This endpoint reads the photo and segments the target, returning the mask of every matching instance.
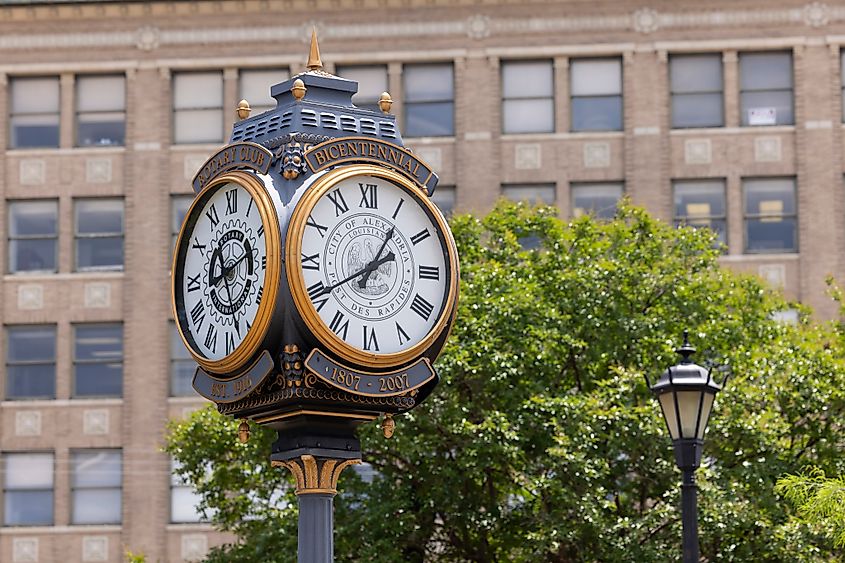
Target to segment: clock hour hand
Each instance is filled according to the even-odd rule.
[[[362,269],[332,285],[324,287],[321,291],[313,295],[312,299],[331,292],[336,288],[352,280],[361,275],[376,269],[377,267],[386,262],[395,260],[395,254],[391,251],[384,257],[376,261],[373,261]]]
[[[225,287],[228,295],[229,301],[230,307],[232,303],[232,298],[230,286],[229,286],[227,277],[224,274],[222,277],[224,281]],[[233,310],[231,314],[234,322],[234,327],[237,335],[240,339],[239,325],[239,321],[237,316]]]
[[[247,258],[247,253],[245,253],[233,263],[227,267],[223,265],[222,260],[222,252],[217,251],[221,257],[221,274],[217,276],[210,275],[210,286],[216,286],[220,280],[224,278],[240,264],[243,260]],[[212,267],[214,262],[214,258],[212,256]]]
[[[369,277],[377,267],[384,262],[379,262],[379,258],[384,250],[387,244],[391,239],[395,229],[394,225],[387,233],[384,240],[375,257],[364,269],[364,274],[358,282],[359,288],[365,288]]]

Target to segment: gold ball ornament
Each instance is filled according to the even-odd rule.
[[[383,420],[381,425],[384,437],[389,439],[394,435],[396,423],[391,414],[388,413]]]
[[[297,101],[301,101],[304,97],[307,91],[307,89],[301,79],[296,79],[293,84],[291,91],[294,97]]]
[[[238,118],[242,120],[247,118],[250,116],[251,110],[250,106],[247,100],[242,99],[238,104],[236,111]]]
[[[240,443],[245,443],[249,441],[250,435],[250,427],[247,421],[242,421],[239,426],[238,431],[238,435]]]
[[[383,92],[380,96],[378,104],[383,113],[389,113],[393,102],[392,98],[388,92]]]

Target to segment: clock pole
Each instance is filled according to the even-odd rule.
[[[354,433],[355,425],[352,419],[313,418],[297,418],[279,432],[271,456],[271,462],[274,467],[286,467],[296,479],[296,492],[299,510],[298,531],[298,563],[332,563],[334,559],[334,535],[333,500],[337,493],[337,482],[343,470],[352,465],[361,463],[360,443]]]

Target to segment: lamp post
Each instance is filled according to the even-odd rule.
[[[684,330],[684,344],[675,351],[683,357],[680,363],[667,369],[652,387],[646,376],[646,382],[658,400],[673,442],[676,462],[683,474],[682,483],[683,563],[696,563],[699,559],[699,548],[697,518],[697,488],[694,474],[700,463],[704,436],[716,393],[723,387],[714,381],[709,370],[692,362],[690,356],[696,351],[688,342],[688,332]]]

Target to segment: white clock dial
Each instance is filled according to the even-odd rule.
[[[400,353],[421,343],[429,336],[450,308],[456,272],[450,257],[450,245],[435,208],[422,202],[423,194],[378,175],[355,175],[333,184],[310,208],[302,229],[299,261],[302,286],[312,310],[334,337],[355,349],[373,355],[386,355]]]
[[[263,296],[267,270],[267,243],[265,229],[256,202],[249,191],[236,182],[228,182],[213,189],[191,210],[180,244],[180,268],[176,270],[182,277],[175,281],[178,307],[182,312],[179,320],[181,332],[195,353],[209,360],[219,360],[231,355],[241,345],[255,322]]]

